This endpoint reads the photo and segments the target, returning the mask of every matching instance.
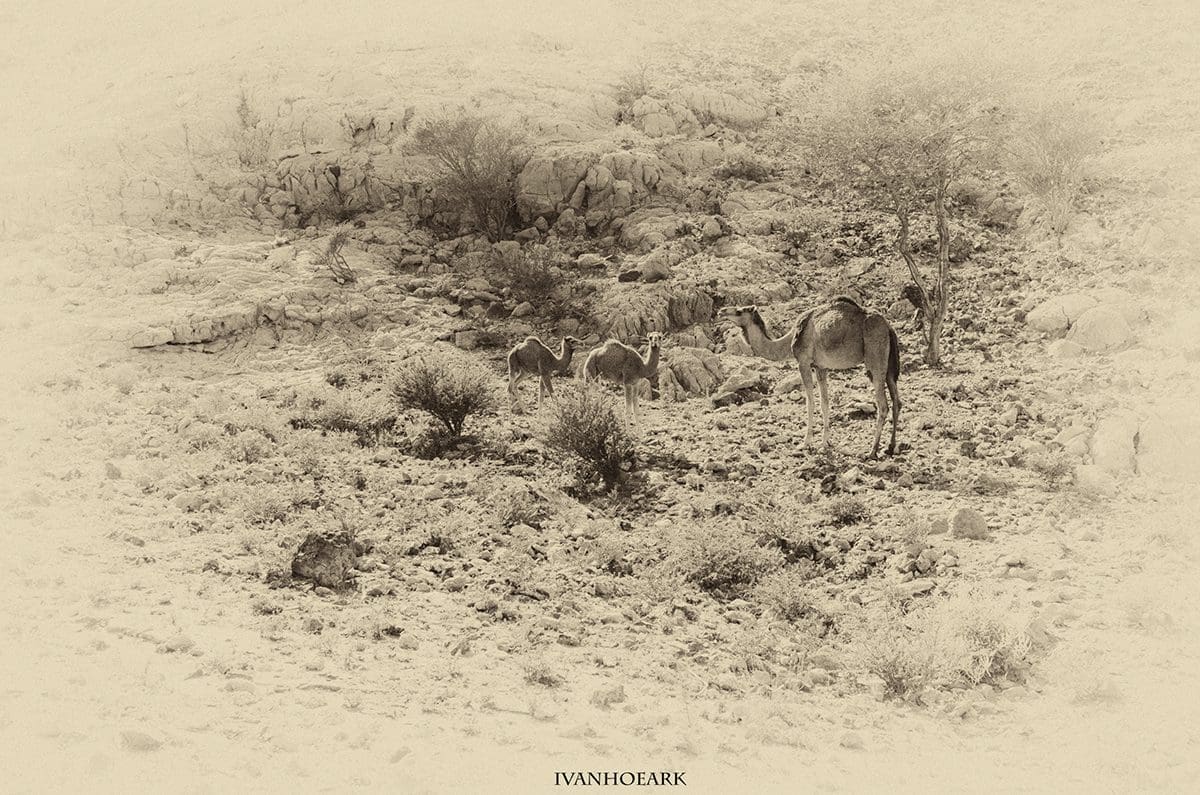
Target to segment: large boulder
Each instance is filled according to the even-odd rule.
[[[1042,303],[1029,312],[1026,318],[1027,324],[1040,331],[1050,334],[1056,334],[1064,332],[1085,312],[1097,305],[1096,298],[1080,293],[1073,293],[1052,298]]]
[[[1106,306],[1096,306],[1082,313],[1072,325],[1068,334],[1067,339],[1078,344],[1087,351],[1095,353],[1110,351],[1127,343],[1132,339],[1132,331],[1124,316],[1116,309]]]
[[[686,86],[674,92],[672,98],[690,110],[698,120],[704,123],[714,122],[734,127],[752,127],[763,122],[768,116],[768,110],[765,103],[760,101],[752,92],[740,92],[740,96],[703,86]]]
[[[601,330],[609,336],[626,342],[640,338],[650,331],[665,332],[711,321],[713,312],[713,298],[706,290],[697,285],[667,286],[666,281],[651,285],[635,284],[610,292],[603,297],[596,310],[597,316],[603,318]]]
[[[625,214],[673,182],[679,173],[654,153],[640,150],[604,152],[595,144],[558,149],[530,158],[517,178],[517,209],[522,219],[528,222],[541,215],[555,216],[570,207],[590,227],[598,226]]]
[[[664,359],[659,368],[659,383],[660,395],[664,400],[681,401],[693,396],[709,395],[718,384],[726,377],[720,357],[708,351],[698,348],[687,347],[685,348],[673,348],[664,355]]]
[[[345,528],[310,533],[301,544],[292,561],[292,572],[295,577],[310,580],[317,585],[335,589],[347,586],[350,581],[352,569],[356,566],[358,558],[364,551],[363,547]]]
[[[700,130],[700,125],[694,113],[687,107],[677,102],[658,99],[648,96],[643,96],[634,102],[628,113],[628,117],[633,125],[651,138],[681,134],[690,135]]]

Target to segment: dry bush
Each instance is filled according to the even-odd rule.
[[[817,605],[809,583],[817,575],[817,569],[812,563],[806,561],[807,565],[802,564],[787,566],[762,578],[753,589],[753,597],[755,602],[771,609],[782,619],[792,622],[819,615],[821,611]]]
[[[755,182],[764,182],[769,180],[775,175],[777,168],[769,159],[755,152],[745,145],[739,145],[727,149],[723,161],[713,171],[713,176],[719,179],[740,179]]]
[[[239,431],[227,437],[226,445],[226,452],[231,460],[246,463],[254,463],[260,461],[274,453],[275,442],[257,429],[249,429]]]
[[[833,497],[826,503],[825,508],[833,524],[841,526],[855,524],[865,521],[869,518],[870,514],[868,507],[862,499],[854,495],[847,494]]]
[[[364,447],[375,446],[390,436],[395,427],[397,416],[388,401],[377,395],[366,395],[355,392],[333,394],[328,400],[323,399],[309,400],[309,407],[301,414],[292,418],[289,423],[293,429],[309,429],[347,433],[353,434],[357,444]]]
[[[345,229],[338,229],[328,239],[325,249],[316,256],[315,263],[319,268],[326,268],[331,272],[337,284],[342,285],[357,282],[356,274],[340,252],[350,237]]]
[[[1098,120],[1092,112],[1076,103],[1060,98],[1050,99],[1038,98],[1022,110],[1006,147],[1008,169],[1031,198],[1040,212],[1039,221],[1060,238],[1069,224],[1074,208],[1088,175],[1088,170],[1099,150]]]
[[[240,90],[236,111],[236,121],[227,128],[228,144],[239,165],[245,170],[258,172],[263,171],[272,165],[272,154],[276,138],[276,131],[273,123],[264,120],[258,110],[253,107],[244,87]]]
[[[391,384],[391,395],[402,409],[423,411],[433,417],[452,440],[461,437],[465,421],[470,417],[492,410],[496,403],[491,377],[486,371],[464,362],[450,362],[443,358],[420,358],[403,365]]]
[[[653,93],[655,87],[650,66],[645,60],[639,59],[628,69],[620,74],[617,79],[612,85],[612,96],[618,107],[617,117],[616,121],[620,122],[635,102],[642,97]]]
[[[516,205],[516,179],[525,159],[525,138],[515,129],[495,120],[465,112],[431,118],[418,127],[413,137],[416,152],[434,157],[437,164],[436,184],[439,194],[473,219],[477,229],[494,242],[503,239],[511,232]]]
[[[548,301],[567,280],[563,268],[567,261],[565,254],[549,246],[541,245],[526,246],[511,254],[496,254],[491,269],[503,286],[508,288],[517,301],[528,301],[537,305]]]
[[[1048,489],[1057,491],[1069,479],[1074,469],[1071,459],[1064,453],[1060,451],[1053,452],[1047,451],[1026,455],[1022,462],[1025,467],[1041,475]]]
[[[857,638],[857,650],[860,663],[884,682],[884,697],[919,700],[921,694],[933,681],[937,671],[933,647],[924,633],[910,629],[894,618],[882,619],[879,626]]]
[[[552,415],[546,429],[545,441],[548,447],[572,457],[577,467],[577,481],[580,488],[587,489],[599,478],[602,492],[607,492],[625,481],[636,466],[636,453],[633,441],[614,411],[612,398],[597,386],[571,386],[561,390],[552,406]]]
[[[527,665],[524,672],[524,681],[531,685],[539,685],[548,688],[555,688],[563,686],[566,682],[566,678],[556,672],[548,665],[543,663]]]
[[[995,595],[974,591],[955,595],[923,615],[926,633],[938,640],[939,663],[943,673],[952,680],[974,686],[981,683],[996,684],[1005,680],[1023,682],[1032,663],[1034,649],[1029,630],[1030,618],[1024,611],[1012,609]]]
[[[509,527],[522,524],[534,527],[539,527],[547,512],[545,503],[526,486],[522,484],[510,484],[495,491],[492,495],[490,501],[502,526]]]
[[[767,575],[780,569],[784,562],[784,555],[778,548],[759,545],[753,532],[733,522],[721,525],[700,527],[681,534],[675,539],[670,554],[671,566],[683,575],[684,579],[719,598],[732,599],[746,595]]]

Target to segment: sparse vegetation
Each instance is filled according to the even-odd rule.
[[[418,358],[402,366],[391,385],[391,395],[402,409],[423,411],[435,419],[451,439],[461,437],[466,419],[493,409],[496,403],[490,375],[476,366],[464,363],[452,363],[441,357]]]
[[[511,232],[516,203],[516,179],[524,160],[524,138],[518,131],[497,120],[465,112],[431,118],[417,128],[413,140],[417,152],[431,156],[437,163],[436,183],[440,194],[471,218],[477,229],[493,241],[504,239]]]
[[[577,484],[585,489],[599,479],[602,491],[607,492],[625,482],[636,466],[636,453],[634,444],[614,410],[612,401],[604,391],[594,386],[562,388],[556,402],[552,404],[552,416],[546,430],[546,445],[573,458],[577,468]]]
[[[830,518],[835,525],[849,525],[863,522],[869,518],[869,510],[865,502],[861,498],[851,494],[834,496],[827,502],[825,508]]]
[[[313,429],[353,434],[357,444],[366,447],[378,445],[392,433],[397,421],[396,413],[386,400],[379,396],[370,396],[347,390],[332,395],[327,399],[319,399],[310,403],[310,408],[290,420],[291,427],[299,429]]]
[[[687,581],[719,598],[732,599],[748,594],[760,580],[783,566],[784,556],[778,548],[761,546],[749,530],[736,524],[700,527],[680,534],[673,542],[670,559],[672,567],[682,574]]]
[[[1094,162],[1099,150],[1098,118],[1079,104],[1061,99],[1040,99],[1024,109],[1007,144],[1007,167],[1036,204],[1040,222],[1060,239],[1069,224],[1078,198],[1087,178],[1089,166]]]
[[[795,622],[820,614],[820,609],[816,603],[810,583],[816,572],[815,567],[809,564],[787,566],[762,578],[753,588],[753,597],[756,602],[770,609],[781,618],[790,622]]]

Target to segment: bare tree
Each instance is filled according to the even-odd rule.
[[[504,238],[511,230],[511,223],[516,205],[516,178],[523,164],[524,142],[518,131],[492,119],[464,112],[429,119],[418,127],[414,135],[415,151],[434,157],[438,167],[437,184],[439,191],[455,205],[473,216],[478,229],[493,242]]]
[[[985,167],[992,160],[1000,117],[995,81],[983,78],[982,71],[967,64],[942,62],[863,70],[834,80],[814,99],[803,132],[810,166],[827,177],[844,179],[877,207],[893,215],[898,223],[895,247],[911,276],[924,316],[925,360],[933,367],[942,361],[941,338],[950,302],[950,207],[946,197],[952,182]],[[914,224],[932,218],[938,246],[931,262],[922,261],[914,246]]]

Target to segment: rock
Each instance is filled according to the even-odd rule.
[[[156,649],[161,653],[185,653],[191,651],[195,646],[194,641],[184,635],[177,635],[160,644]]]
[[[445,589],[450,592],[459,592],[464,590],[467,586],[468,582],[466,578],[462,576],[455,576],[446,580],[444,584]]]
[[[120,469],[110,462],[105,462],[105,475],[107,479],[121,479],[123,475]]]
[[[764,121],[768,115],[766,104],[762,102],[749,91],[740,91],[738,96],[707,87],[691,85],[683,87],[673,93],[671,98],[691,111],[695,118],[704,123],[711,121],[737,127],[752,127]]]
[[[704,222],[702,226],[701,233],[702,238],[706,241],[711,241],[721,237],[724,233],[722,226],[717,218],[713,217],[709,217]]]
[[[952,537],[976,540],[988,540],[990,536],[986,520],[979,512],[971,508],[965,507],[956,510],[950,517],[949,521]]]
[[[897,591],[904,596],[911,597],[923,594],[933,590],[936,584],[934,580],[928,579],[915,579],[908,582],[896,586]]]
[[[1123,413],[1105,418],[1098,424],[1089,445],[1093,463],[1113,475],[1132,473],[1136,470],[1136,444],[1139,431],[1139,422],[1133,414]]]
[[[1097,301],[1091,297],[1078,292],[1049,299],[1030,311],[1026,317],[1026,323],[1036,329],[1051,334],[1064,332],[1085,312],[1097,305]]]
[[[541,234],[535,226],[532,226],[517,232],[513,236],[515,240],[522,242],[532,242],[540,239]]]
[[[597,254],[589,252],[579,255],[575,263],[577,267],[584,269],[589,269],[602,268],[606,266],[607,262],[603,257]]]
[[[1090,496],[1104,498],[1114,496],[1117,491],[1117,482],[1114,477],[1101,467],[1094,465],[1080,465],[1075,468],[1075,485],[1080,492]]]
[[[1062,359],[1075,359],[1083,356],[1086,352],[1081,344],[1067,339],[1058,339],[1051,342],[1047,345],[1047,354],[1053,358]]]
[[[171,329],[163,327],[149,327],[135,332],[130,339],[130,347],[135,348],[139,348],[154,347],[172,342],[174,335]]]
[[[627,698],[623,685],[619,684],[613,687],[599,689],[593,692],[589,700],[593,704],[603,709],[607,709],[613,705],[625,702]]]
[[[803,389],[803,377],[798,374],[794,374],[777,381],[771,393],[778,395],[782,395],[794,391]],[[874,412],[874,407],[872,407],[872,415]]]
[[[517,305],[511,312],[510,317],[517,318],[525,317],[533,313],[534,309],[533,305],[530,302],[526,301]]]
[[[1089,352],[1105,352],[1125,344],[1132,339],[1132,331],[1123,315],[1115,309],[1105,306],[1098,306],[1084,312],[1071,327],[1067,340],[1076,343]]]
[[[617,277],[618,282],[625,283],[638,281],[641,277],[642,273],[640,269],[629,269],[619,273]]]
[[[667,257],[659,252],[655,252],[646,258],[640,266],[640,280],[646,283],[652,283],[669,280],[671,276],[670,264]]]
[[[350,574],[363,550],[362,545],[345,529],[311,532],[301,544],[293,559],[291,568],[294,576],[313,581],[316,585],[333,589],[342,588],[348,584]]]
[[[839,741],[841,747],[853,750],[860,750],[864,748],[864,739],[856,732],[845,732],[841,737]]]
[[[700,348],[674,347],[664,352],[659,369],[659,386],[661,399],[672,401],[681,401],[693,396],[708,396],[726,376],[720,357],[709,351]]]
[[[627,114],[633,125],[652,138],[682,134],[693,134],[699,131],[700,125],[694,113],[681,103],[653,98],[649,96],[643,96],[634,102]]]
[[[155,751],[162,746],[162,741],[144,732],[132,730],[121,731],[121,743],[123,748],[130,751],[139,752]]]
[[[479,332],[471,330],[456,332],[454,336],[454,345],[459,348],[465,350],[474,350],[479,346],[480,338]]]

